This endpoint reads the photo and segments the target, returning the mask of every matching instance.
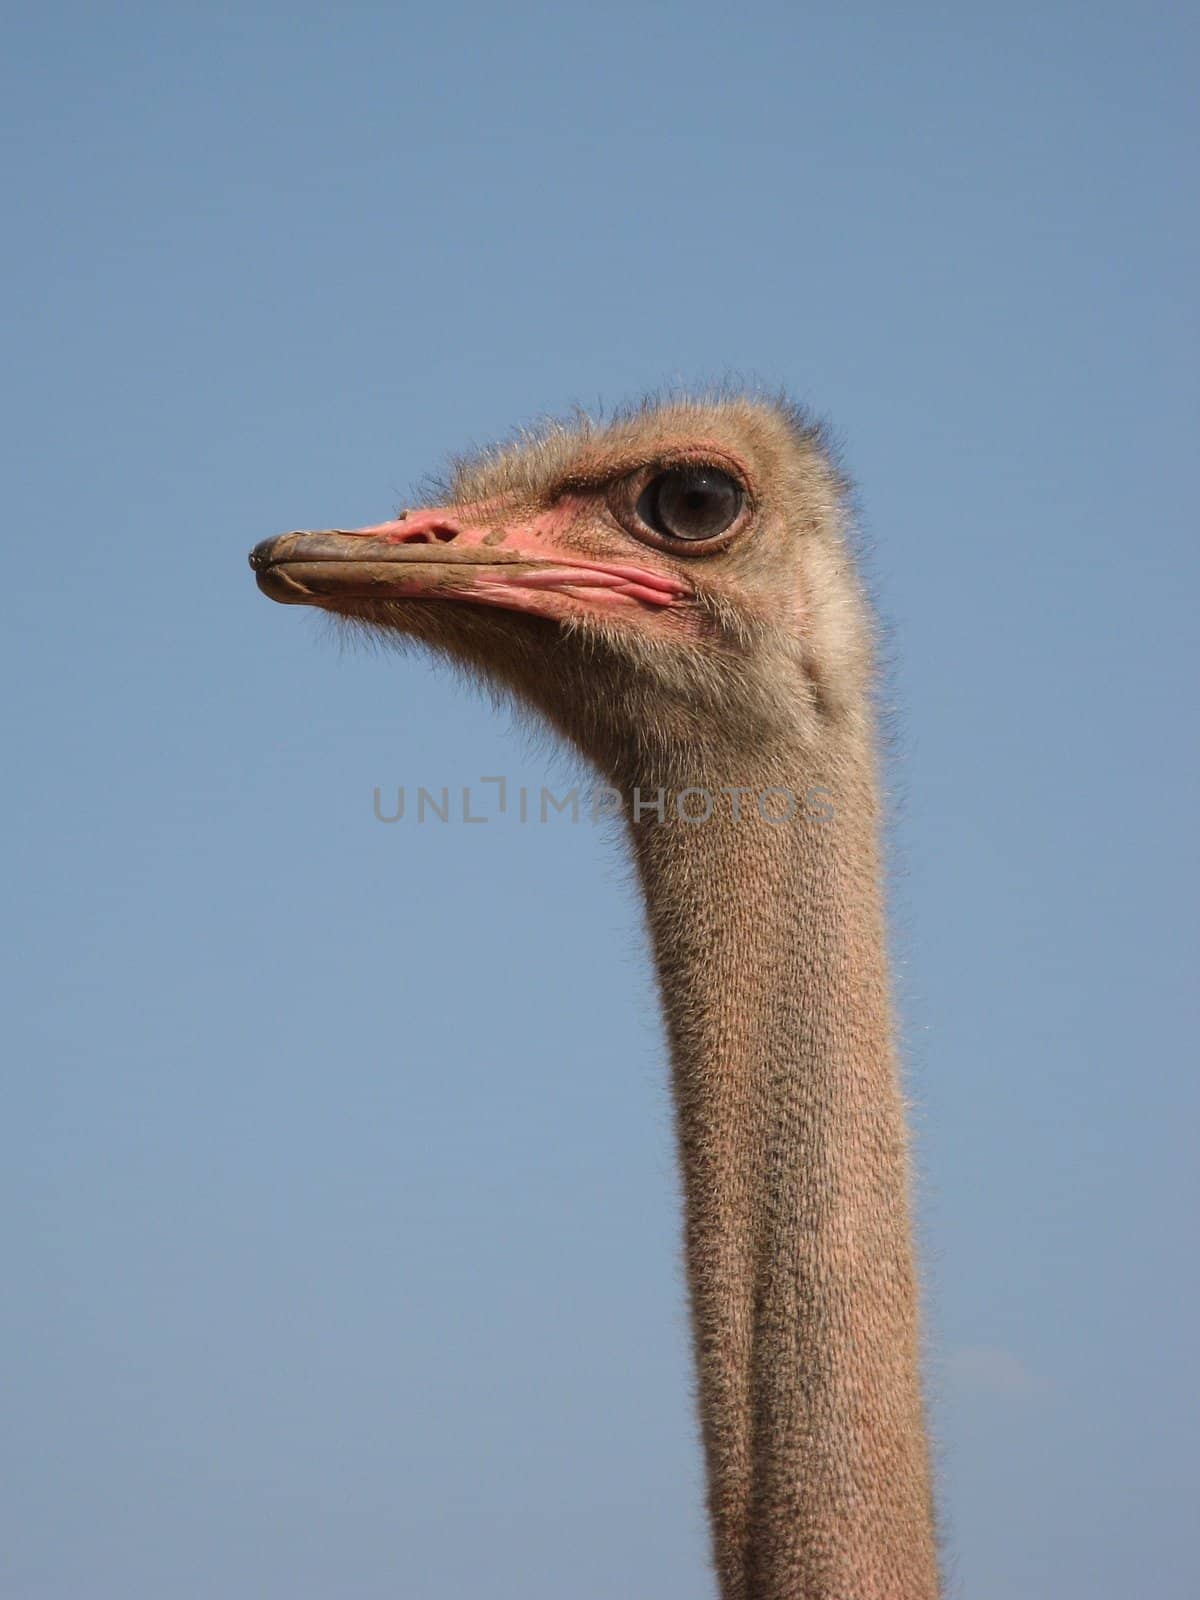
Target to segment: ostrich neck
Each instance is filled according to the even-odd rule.
[[[907,1142],[892,1036],[882,911],[876,793],[868,740],[860,753],[841,751],[826,773],[811,753],[770,750],[718,778],[695,776],[717,799],[711,820],[692,824],[645,816],[631,828],[658,968],[672,1059],[686,1209],[685,1237],[716,1558],[724,1600],[926,1600],[937,1592],[927,1456],[918,1374],[917,1301],[910,1232]],[[755,795],[773,786],[796,794],[796,819],[773,824],[760,817]],[[739,821],[721,784],[742,786]]]

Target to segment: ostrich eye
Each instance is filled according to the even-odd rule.
[[[670,469],[652,479],[638,499],[637,514],[647,526],[657,532],[680,540],[695,541],[711,539],[722,533],[733,523],[741,509],[743,498],[741,487],[734,479],[717,469],[699,466]]]

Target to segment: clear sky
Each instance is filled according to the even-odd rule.
[[[1196,24],[1181,5],[573,5],[12,6],[5,22],[5,687],[6,985],[0,1161],[0,1590],[8,1600],[460,1600],[690,1600],[709,1594],[665,1066],[637,907],[613,840],[585,825],[377,823],[372,788],[559,781],[570,770],[425,661],[343,651],[318,618],[261,599],[244,556],[267,533],[385,518],[453,451],[545,413],[737,373],[788,389],[834,422],[859,487],[877,597],[890,631],[897,974],[919,1151],[930,1380],[951,1594],[969,1600],[1182,1600],[1200,1591],[1196,1543],[1196,649]]]

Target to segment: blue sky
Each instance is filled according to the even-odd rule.
[[[561,781],[568,768],[427,662],[343,650],[318,620],[259,598],[244,553],[272,531],[380,520],[453,451],[541,414],[739,373],[787,389],[833,421],[857,481],[890,652],[896,973],[919,1148],[930,1377],[951,1594],[977,1600],[1180,1600],[1195,1593],[1195,915],[1196,417],[1195,22],[1173,5],[715,7],[670,5],[32,7],[6,21],[6,616],[7,1056],[0,1152],[3,1263],[0,1589],[13,1600],[375,1596],[682,1600],[709,1593],[664,1062],[636,903],[613,840],[586,826],[378,824],[374,786]]]

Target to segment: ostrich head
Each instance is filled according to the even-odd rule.
[[[403,512],[396,520],[360,529],[288,533],[260,543],[250,557],[262,592],[283,603],[313,605],[373,629],[425,642],[530,705],[615,781],[646,771],[681,774],[698,756],[759,747],[785,733],[813,743],[825,716],[854,713],[867,673],[869,627],[844,543],[843,483],[823,448],[819,430],[784,402],[725,398],[646,405],[607,424],[555,425],[457,464],[441,503]]]

